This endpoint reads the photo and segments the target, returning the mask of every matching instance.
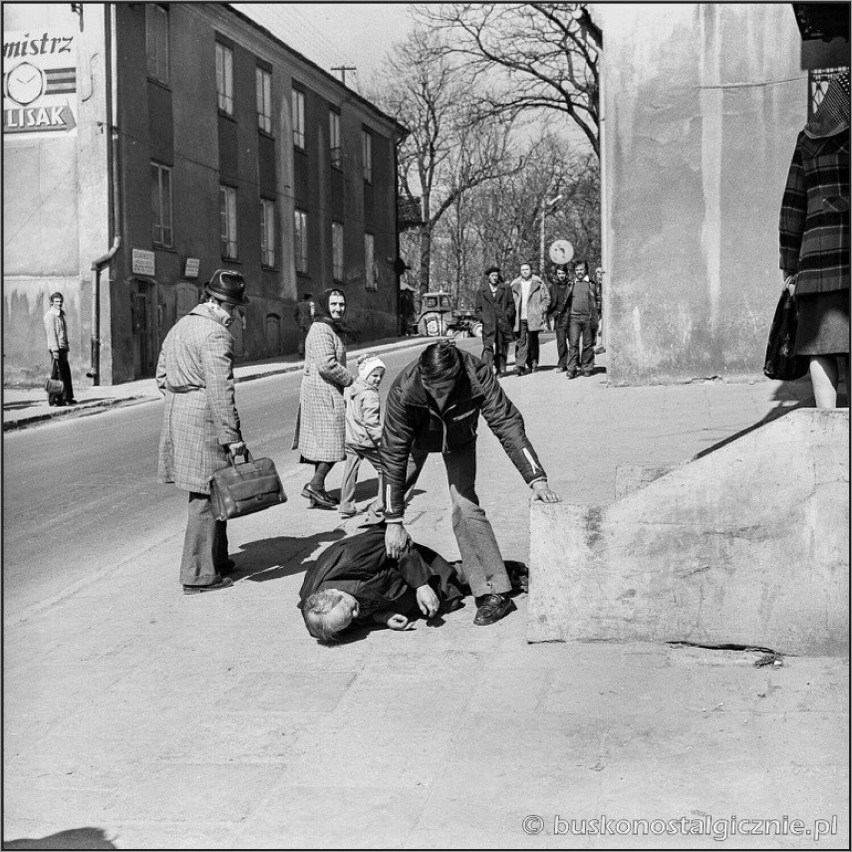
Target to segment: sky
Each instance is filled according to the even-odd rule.
[[[356,66],[357,72],[347,72],[347,84],[359,91],[366,85],[392,44],[405,36],[411,24],[407,11],[410,4],[398,3],[351,3],[318,2],[314,3],[233,3],[234,7],[249,15],[295,49],[326,70],[338,65]]]

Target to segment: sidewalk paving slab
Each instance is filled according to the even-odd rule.
[[[306,560],[346,532],[357,531],[358,517],[342,523],[335,512],[310,511],[297,494],[286,504],[228,525],[237,583],[226,592],[190,597],[181,595],[177,572],[183,533],[171,533],[71,594],[6,621],[6,726],[4,838],[37,837],[84,826],[102,829],[118,848],[812,848],[848,847],[848,660],[790,656],[778,667],[754,668],[758,653],[649,643],[559,643],[530,646],[525,641],[526,597],[517,597],[518,610],[491,627],[474,627],[472,601],[434,627],[418,621],[411,632],[373,631],[362,640],[327,648],[310,639],[295,606]],[[553,370],[503,381],[519,408],[555,490],[572,503],[597,503],[614,499],[616,465],[629,462],[678,463],[768,415],[796,404],[777,383],[690,385],[666,388],[610,388],[596,379],[568,382]],[[715,842],[703,836],[564,836],[554,832],[555,818],[727,818],[838,818],[838,835],[829,839],[737,836]],[[507,559],[528,560],[529,491],[484,425],[480,442],[478,491]],[[414,538],[456,559],[441,461],[430,458],[408,513]],[[522,821],[531,814],[542,817],[541,832],[531,834]],[[343,472],[335,469],[328,482],[334,491]],[[552,344],[545,344],[543,361],[555,360]]]

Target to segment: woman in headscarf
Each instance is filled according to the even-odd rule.
[[[848,394],[850,253],[850,179],[849,175],[850,111],[849,71],[831,82],[823,100],[798,137],[789,172],[780,215],[780,266],[785,285],[796,298],[798,310],[798,324],[795,353],[809,357],[809,370],[817,407],[836,408],[839,367],[843,362]]]
[[[325,489],[326,477],[335,463],[345,458],[345,419],[344,388],[352,384],[355,379],[346,367],[346,350],[342,335],[351,330],[342,323],[346,307],[345,295],[341,290],[332,288],[324,291],[316,304],[314,320],[306,337],[304,371],[300,393],[300,406],[292,448],[300,450],[302,463],[314,464],[314,475],[300,493],[311,502],[311,507],[334,510],[338,503]]]

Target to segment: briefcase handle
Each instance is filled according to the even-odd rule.
[[[245,447],[240,453],[234,453],[229,450],[228,453],[228,458],[229,464],[236,469],[236,464],[235,460],[238,455],[243,456],[243,463],[253,461],[253,457],[246,445]]]

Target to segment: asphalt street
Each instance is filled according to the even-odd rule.
[[[181,530],[185,524],[186,494],[173,487],[156,484],[157,449],[162,413],[160,402],[150,402],[82,418],[62,421],[4,436],[4,567],[3,576],[4,612],[7,618],[52,599],[74,585],[91,581],[104,571],[120,570],[122,563]],[[275,462],[289,498],[297,500],[308,471],[291,448],[302,373],[296,372],[240,383],[235,391],[244,436],[254,456],[270,456]],[[407,349],[382,356],[389,368],[381,389],[385,395],[393,379],[418,353],[419,349]],[[478,352],[479,340],[471,339],[458,342],[465,348]],[[334,470],[328,484],[336,488],[343,471]]]

